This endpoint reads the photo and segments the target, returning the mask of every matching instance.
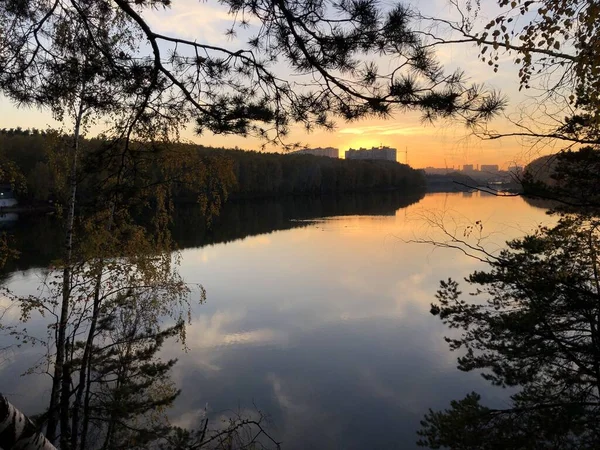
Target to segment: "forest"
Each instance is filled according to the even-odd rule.
[[[408,193],[424,192],[425,180],[423,173],[403,164],[385,161],[342,160],[309,155],[272,153],[234,149],[215,148],[183,143],[153,143],[148,152],[155,166],[161,165],[161,155],[167,153],[174,155],[186,163],[172,179],[173,200],[180,203],[193,203],[208,192],[200,192],[211,183],[221,185],[231,199],[278,197],[292,195],[314,195],[340,193],[375,192],[397,190]],[[64,170],[66,162],[60,160],[61,146],[68,145],[69,138],[54,131],[3,129],[0,133],[0,160],[5,173],[3,182],[13,184],[20,201],[38,204],[51,200],[59,202],[60,178],[57,174]],[[105,140],[97,138],[82,141],[82,165],[89,168],[83,170],[78,191],[78,201],[84,204],[93,200],[93,192],[98,182],[98,176],[90,166],[96,167],[99,153],[111,144]],[[201,180],[195,184],[189,181],[195,174],[199,177],[199,165],[209,167],[214,176],[211,181]],[[154,173],[160,173],[159,167],[154,167]]]

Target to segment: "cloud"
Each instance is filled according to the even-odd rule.
[[[187,337],[188,344],[192,349],[213,348],[228,346],[267,345],[287,341],[287,336],[276,330],[268,328],[258,328],[247,330],[239,330],[240,326],[246,317],[246,313],[242,311],[235,311],[227,310],[225,311],[218,311],[211,315],[201,315],[193,321],[193,325],[188,328]]]
[[[224,6],[211,6],[198,0],[177,0],[171,8],[144,10],[144,17],[155,32],[173,35],[192,40],[200,40],[210,43],[232,43],[225,35],[225,31],[234,23],[234,18]]]
[[[342,134],[380,136],[401,135],[405,136],[422,135],[431,134],[431,130],[423,126],[414,126],[404,127],[392,124],[388,125],[376,125],[357,127],[349,127],[341,128],[338,132]]]

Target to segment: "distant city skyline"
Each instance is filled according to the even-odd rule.
[[[367,148],[361,147],[357,149],[349,148],[345,153],[345,159],[373,159],[393,161],[398,162],[397,157],[397,149],[392,147],[384,146],[376,147]]]
[[[428,166],[423,169],[431,172],[446,172],[450,171],[477,172],[494,172],[506,170],[496,164],[465,164],[456,168],[455,166],[449,167],[440,167]],[[524,166],[516,164],[512,164],[507,167],[507,169],[515,168],[520,170]]]

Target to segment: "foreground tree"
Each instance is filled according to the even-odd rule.
[[[430,412],[422,423],[420,444],[434,448],[566,448],[593,449],[600,445],[600,312],[600,258],[599,254],[600,222],[595,218],[572,214],[561,217],[557,225],[551,228],[542,227],[533,234],[513,241],[496,257],[480,252],[491,269],[474,273],[465,280],[475,287],[473,300],[464,299],[457,282],[450,280],[442,283],[437,295],[438,302],[432,305],[431,312],[457,332],[446,339],[451,349],[463,353],[458,359],[459,369],[466,371],[481,371],[483,377],[496,386],[519,388],[511,397],[511,406],[500,411],[480,406],[478,394],[469,395],[446,412]]]
[[[0,43],[0,87],[22,103],[41,100],[37,84],[40,78],[46,78],[46,59],[55,57],[46,48],[44,41],[54,42],[63,24],[76,23],[85,29],[90,47],[98,49],[106,58],[107,66],[132,75],[146,94],[139,110],[149,117],[170,116],[176,112],[197,121],[198,131],[206,130],[218,133],[253,134],[277,141],[286,135],[291,124],[299,123],[310,129],[316,126],[332,128],[335,115],[351,120],[371,115],[387,116],[396,108],[421,110],[429,120],[438,117],[461,117],[471,124],[487,120],[503,107],[503,99],[494,92],[487,92],[479,86],[467,85],[461,72],[445,74],[433,54],[411,28],[412,11],[400,5],[387,10],[376,1],[359,2],[353,1],[334,2],[326,0],[299,2],[256,0],[246,1],[225,1],[232,15],[231,36],[240,27],[249,27],[254,34],[241,48],[230,49],[155,32],[144,18],[145,9],[170,6],[167,0],[130,2],[126,0],[62,1],[38,0],[24,3],[16,0],[9,0],[0,4],[0,26],[4,31]],[[98,13],[121,29],[149,43],[136,53],[107,37],[103,27],[98,24]],[[388,73],[380,70],[370,56],[375,53],[388,55],[398,60],[397,67]],[[296,78],[293,82],[274,70],[277,62],[287,64]],[[248,25],[258,20],[258,26]]]
[[[459,370],[479,372],[494,385],[516,389],[506,408],[494,409],[483,405],[477,392],[470,394],[444,411],[429,411],[422,422],[419,445],[432,448],[487,449],[513,448],[520,449],[592,449],[600,446],[600,430],[597,425],[600,403],[599,297],[600,293],[598,227],[598,157],[600,104],[598,94],[598,2],[541,0],[537,1],[505,0],[489,3],[451,0],[458,13],[458,20],[443,20],[433,17],[423,18],[445,26],[453,35],[448,39],[433,38],[432,46],[451,43],[479,45],[479,57],[495,72],[503,69],[500,57],[509,55],[518,67],[520,88],[531,92],[530,102],[512,122],[513,128],[498,131],[476,125],[475,132],[485,140],[513,136],[523,138],[535,145],[542,143],[557,147],[561,152],[540,162],[552,166],[552,175],[542,180],[536,177],[534,164],[523,180],[526,194],[554,200],[553,211],[558,216],[558,224],[513,241],[499,254],[487,253],[481,239],[472,244],[446,230],[447,241],[433,244],[459,249],[486,264],[489,269],[473,273],[465,281],[474,288],[470,298],[462,294],[456,280],[443,281],[431,311],[453,331],[446,339],[451,349],[460,352]],[[469,231],[482,231],[480,222]],[[485,14],[489,17],[484,23],[478,19]]]

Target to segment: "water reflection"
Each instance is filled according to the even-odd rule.
[[[0,213],[0,229],[3,228],[7,228],[15,224],[19,217],[17,213]]]
[[[229,202],[209,226],[197,207],[193,205],[178,207],[173,218],[172,233],[179,248],[197,247],[233,241],[255,235],[305,226],[304,220],[335,216],[359,215],[363,214],[393,216],[397,210],[417,202],[422,198],[422,194],[408,195],[397,192],[376,193],[339,196],[334,195],[315,197],[300,196],[278,200],[269,199],[261,200]],[[9,260],[3,270],[4,274],[40,267],[46,267],[60,256],[64,232],[60,221],[52,216],[27,215],[20,218],[15,214],[6,214],[0,217],[0,228],[6,222],[6,227],[11,237],[11,246],[20,252],[20,258]]]
[[[440,408],[474,390],[483,393],[487,405],[502,404],[507,393],[490,387],[476,374],[465,374],[456,370],[455,354],[449,354],[442,338],[448,330],[428,313],[440,278],[467,276],[478,264],[455,251],[405,243],[416,237],[435,233],[421,218],[440,211],[455,224],[482,219],[491,240],[500,245],[505,239],[522,234],[523,229],[548,220],[543,210],[531,207],[519,198],[499,198],[475,193],[469,197],[458,194],[429,194],[419,202],[394,197],[386,203],[353,200],[315,203],[302,199],[283,204],[271,202],[241,204],[226,210],[210,232],[196,226],[193,216],[177,216],[174,234],[183,249],[181,275],[189,282],[201,282],[207,290],[208,302],[194,308],[192,326],[188,329],[188,353],[182,353],[179,344],[171,343],[164,347],[164,356],[180,358],[172,378],[183,391],[171,413],[173,423],[185,426],[197,426],[205,406],[214,417],[224,410],[257,406],[271,416],[272,430],[284,448],[413,448],[420,419],[429,407]],[[20,354],[0,372],[0,381],[23,400],[23,409],[32,407],[33,400],[27,403],[28,379],[15,379],[16,367],[24,366],[25,357]],[[35,271],[13,275],[11,285],[24,290],[35,281]],[[512,223],[523,223],[521,230]]]
[[[455,355],[449,354],[442,338],[447,330],[431,317],[428,310],[440,278],[449,276],[462,277],[477,265],[457,252],[404,243],[416,236],[433,233],[421,220],[422,215],[443,211],[455,222],[483,219],[492,234],[489,239],[499,244],[522,231],[511,223],[520,220],[526,228],[548,220],[543,211],[534,209],[518,198],[503,199],[475,194],[466,200],[462,195],[436,194],[386,217],[368,216],[335,217],[292,230],[249,238],[242,242],[184,251],[183,275],[187,279],[202,280],[208,292],[208,303],[197,309],[190,332],[191,353],[181,356],[175,375],[184,392],[196,392],[180,398],[172,417],[187,424],[193,422],[193,413],[208,403],[213,411],[254,403],[270,413],[285,448],[413,448],[420,419],[429,407],[445,407],[449,401],[475,389],[485,394],[487,404],[498,405],[505,399],[506,392],[492,389],[476,374],[464,374],[456,370]]]

